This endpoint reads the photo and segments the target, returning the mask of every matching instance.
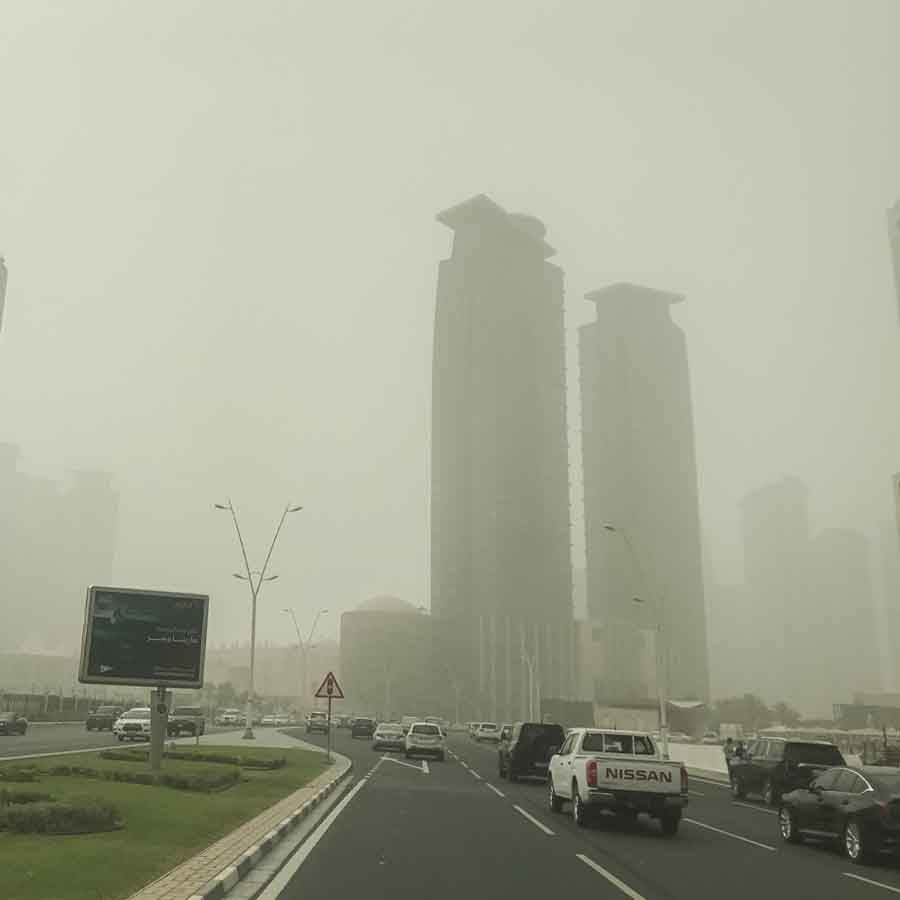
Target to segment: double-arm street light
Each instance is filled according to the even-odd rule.
[[[668,687],[668,662],[661,663],[664,653],[663,645],[668,636],[663,636],[663,622],[665,591],[655,592],[647,578],[646,574],[628,533],[625,529],[611,524],[603,524],[604,529],[611,533],[621,535],[637,570],[641,581],[653,598],[656,636],[654,651],[655,675],[657,686],[660,722],[660,735],[664,757],[669,758],[667,703]],[[641,596],[634,596],[631,601],[642,605],[645,601]]]
[[[250,590],[252,607],[251,618],[250,667],[248,697],[246,707],[246,719],[243,739],[254,739],[252,728],[252,717],[254,694],[256,618],[257,602],[262,584],[277,579],[277,575],[267,577],[266,573],[275,545],[288,514],[300,511],[304,507],[287,504],[282,513],[261,569],[251,570],[237,515],[234,506],[229,498],[225,504],[215,503],[215,509],[230,512],[241,551],[246,574],[234,573],[234,577],[248,582]]]
[[[312,641],[319,618],[330,611],[325,608],[318,609],[307,637],[304,641],[293,608],[286,608],[281,611],[289,615],[294,625],[301,654],[301,690],[300,694],[301,702],[305,705],[309,689],[308,678],[308,658],[309,652],[312,648]]]

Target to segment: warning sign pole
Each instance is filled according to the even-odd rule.
[[[331,760],[332,727],[332,695],[328,694],[328,718],[327,741],[327,759],[330,764]]]
[[[317,698],[327,699],[328,706],[327,751],[327,758],[330,763],[332,758],[331,752],[332,742],[332,703],[334,699],[344,700],[344,694],[333,673],[334,672],[328,672],[314,696]]]

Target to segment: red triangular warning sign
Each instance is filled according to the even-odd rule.
[[[317,698],[332,699],[344,699],[344,694],[338,683],[336,678],[333,672],[328,672],[314,696]]]

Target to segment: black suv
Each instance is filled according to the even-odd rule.
[[[122,713],[124,709],[118,706],[101,706],[89,714],[86,720],[86,730],[112,730],[114,723]]]
[[[565,733],[561,725],[527,722],[513,724],[509,739],[500,743],[498,750],[498,764],[499,776],[514,781],[520,777],[532,776],[547,778],[549,760],[559,749],[565,741]]]
[[[845,761],[836,745],[827,742],[769,737],[758,739],[750,743],[743,758],[732,759],[730,769],[732,796],[742,800],[748,793],[760,794],[767,806],[777,806],[783,794],[798,789],[807,787],[813,778],[828,768],[845,765]]]

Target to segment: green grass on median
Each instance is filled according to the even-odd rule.
[[[121,900],[316,777],[327,767],[323,754],[297,749],[215,748],[223,752],[262,759],[285,757],[286,766],[272,770],[241,769],[241,782],[226,790],[208,793],[71,775],[49,775],[46,771],[57,766],[88,767],[95,770],[147,770],[147,763],[101,759],[97,753],[81,753],[30,761],[40,769],[37,782],[29,783],[26,788],[52,795],[56,799],[94,797],[117,807],[125,826],[116,831],[93,834],[59,836],[0,833],[0,866],[3,900]],[[208,769],[210,764],[181,759],[164,761],[164,771],[189,775],[193,770]],[[0,772],[8,767],[0,763]]]

